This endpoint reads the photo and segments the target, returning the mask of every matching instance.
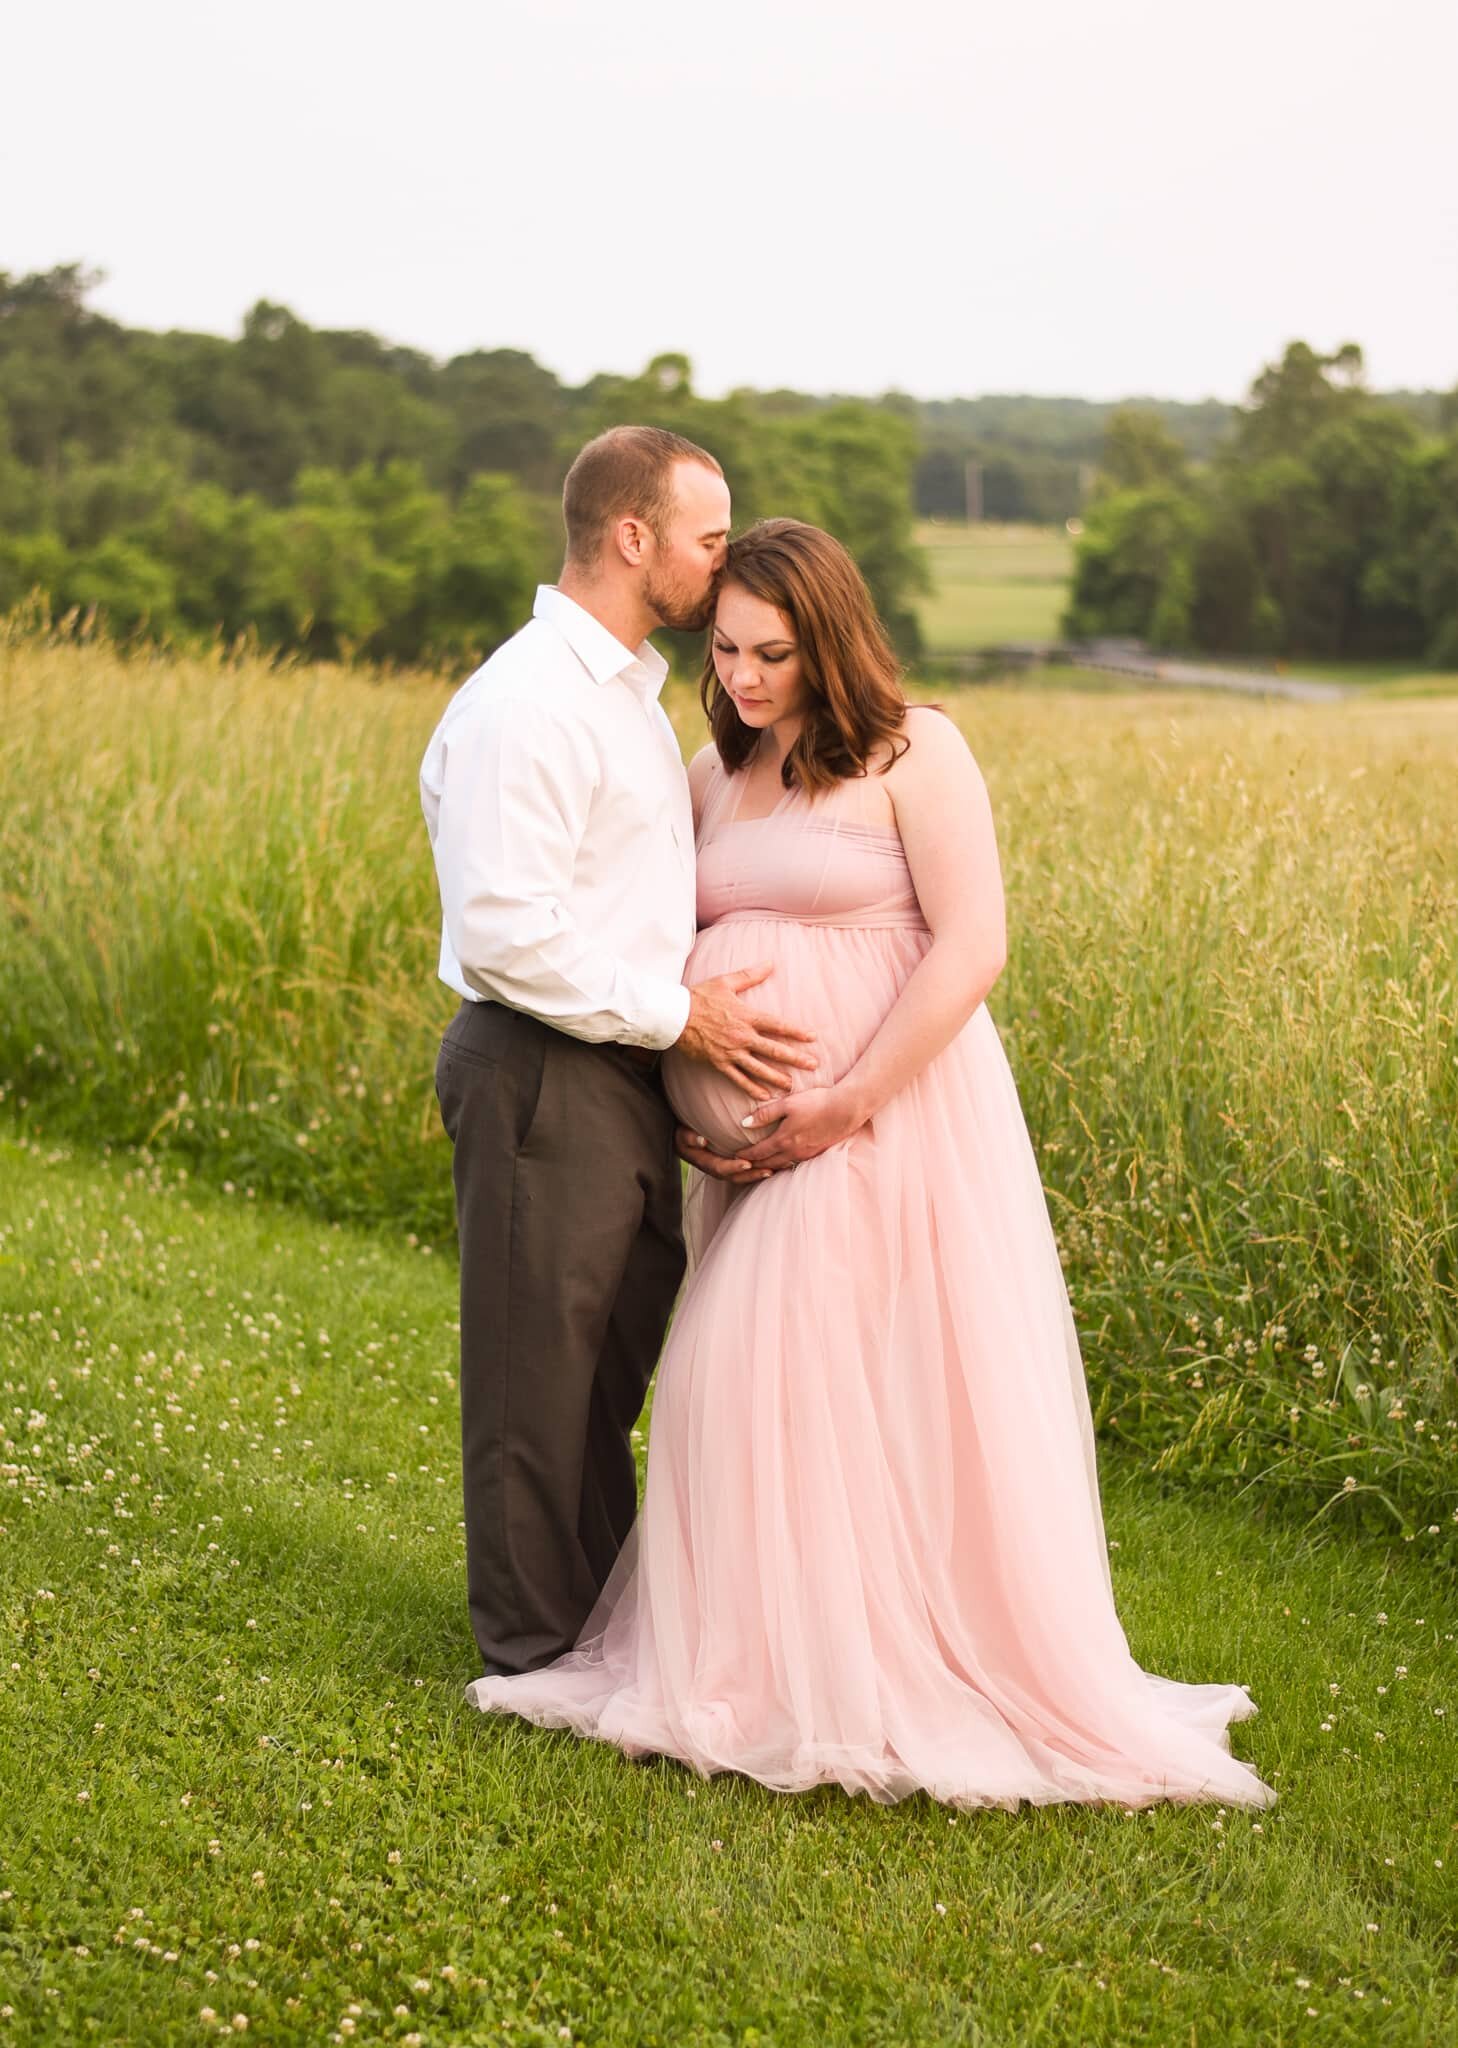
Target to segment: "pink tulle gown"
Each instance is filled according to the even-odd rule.
[[[467,1691],[474,1704],[712,1772],[738,1771],[782,1793],[830,1783],[886,1803],[921,1789],[957,1807],[1083,1802],[1213,1801],[1263,1807],[1276,1795],[1230,1748],[1227,1726],[1256,1712],[1240,1685],[1179,1683],[1144,1672],[1133,1660],[1113,1602],[1085,1376],[1037,1166],[997,1030],[983,1005],[943,1053],[851,1139],[794,1169],[738,1190],[695,1174],[686,1212],[692,1268],[657,1374],[644,1501],[637,1525],[572,1653],[526,1676],[480,1678]],[[931,943],[896,827],[869,820],[866,782],[848,782],[814,802],[792,791],[767,818],[734,819],[738,782],[715,765],[698,834],[698,935],[687,980],[773,960],[764,1006],[817,1030],[822,1082],[852,1067]],[[724,1151],[741,1146],[747,1102],[712,1069],[669,1054],[664,1076],[678,1113]]]

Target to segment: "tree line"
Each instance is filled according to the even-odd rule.
[[[1328,355],[1298,341],[1258,376],[1229,430],[1199,465],[1157,416],[1127,407],[1112,420],[1079,547],[1066,628],[1073,637],[1134,636],[1162,648],[1347,658],[1398,656],[1458,669],[1458,392],[1407,404],[1365,388],[1361,350],[1351,343]]]
[[[465,659],[494,647],[526,615],[535,581],[554,574],[562,549],[558,492],[570,455],[589,436],[621,420],[645,420],[687,433],[721,459],[734,491],[737,520],[788,512],[832,529],[860,560],[891,632],[909,653],[916,647],[915,600],[925,575],[914,539],[913,477],[920,448],[914,423],[893,405],[745,392],[714,401],[695,393],[685,357],[660,355],[637,377],[599,376],[571,389],[521,351],[476,351],[443,364],[365,333],[313,330],[280,305],[255,305],[238,339],[129,330],[87,306],[95,280],[72,266],[19,279],[0,273],[0,613],[38,592],[54,611],[99,610],[114,632],[176,637],[255,635],[264,646],[391,660]]]
[[[1368,392],[1356,348],[1325,358],[1299,342],[1255,381],[1246,407],[1006,396],[922,402],[893,392],[873,401],[781,390],[701,397],[683,355],[660,355],[637,377],[599,375],[573,388],[520,350],[475,350],[443,363],[365,332],[312,329],[284,307],[260,301],[236,338],[127,329],[87,303],[98,280],[75,265],[20,278],[0,272],[0,614],[38,592],[53,613],[101,612],[114,632],[172,638],[254,635],[264,646],[390,660],[468,660],[508,635],[560,558],[559,486],[572,452],[601,427],[633,418],[676,428],[714,450],[733,485],[737,520],[789,512],[830,528],[856,553],[899,647],[914,654],[924,570],[914,517],[964,514],[968,463],[976,463],[985,517],[1051,522],[1084,515],[1068,628],[1077,635],[1129,634],[1164,645],[1248,652],[1401,653],[1458,663],[1458,408],[1452,395]]]

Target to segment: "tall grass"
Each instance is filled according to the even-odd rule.
[[[1396,1525],[1425,1547],[1458,1546],[1457,1240],[1458,704],[1286,706],[991,689],[949,700],[992,785],[1009,898],[1012,958],[992,1002],[1020,1083],[1081,1323],[1100,1427],[1167,1471],[1290,1493],[1317,1512]],[[452,1236],[448,1162],[431,1089],[436,1039],[454,1001],[434,980],[438,905],[415,793],[418,758],[451,682],[223,658],[144,655],[16,635],[0,643],[0,1098],[30,1130],[165,1152],[238,1195],[293,1198],[328,1216],[387,1222],[441,1247]],[[686,746],[700,737],[691,692],[679,685],[670,703]]]

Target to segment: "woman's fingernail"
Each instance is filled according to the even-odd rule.
[[[752,1114],[742,1119],[741,1127],[747,1129],[753,1128],[754,1124],[754,1116]]]

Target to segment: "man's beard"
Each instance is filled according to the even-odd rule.
[[[714,580],[701,596],[695,597],[671,576],[651,570],[645,579],[643,590],[645,601],[666,629],[687,632],[702,631],[711,623],[716,603],[718,578]]]

